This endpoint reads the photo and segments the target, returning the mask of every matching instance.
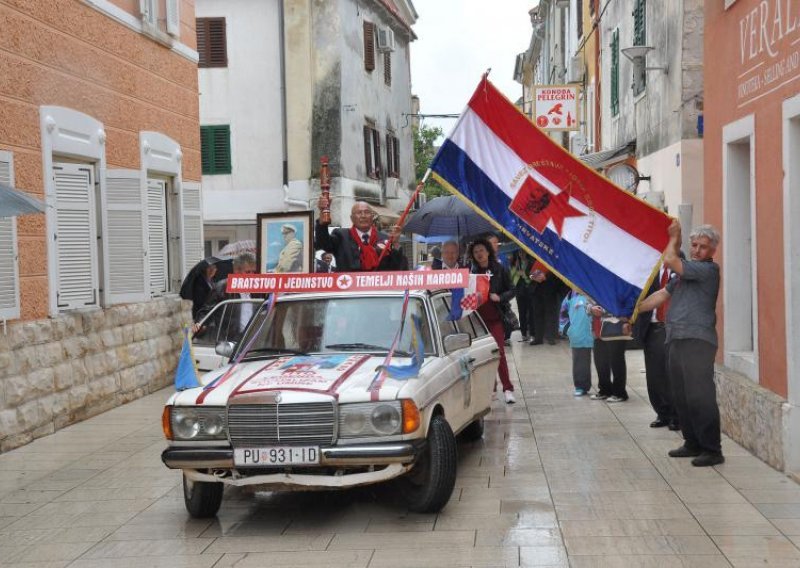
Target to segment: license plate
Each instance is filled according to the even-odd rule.
[[[294,465],[314,465],[319,464],[319,448],[315,446],[280,446],[276,447],[257,448],[237,449],[234,450],[234,463],[238,466],[271,466]]]

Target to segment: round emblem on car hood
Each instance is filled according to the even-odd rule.
[[[277,404],[281,403],[282,399],[282,397],[280,392],[276,392],[274,396],[274,402]]]

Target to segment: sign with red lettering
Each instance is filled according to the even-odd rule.
[[[283,293],[348,292],[380,291],[414,289],[441,289],[466,288],[469,284],[469,270],[465,269],[450,270],[403,271],[387,272],[312,273],[258,274],[230,274],[227,279],[227,293],[266,293],[279,292]]]
[[[541,129],[547,131],[576,131],[580,129],[579,122],[579,107],[578,103],[579,89],[578,85],[540,85],[534,87],[534,109],[536,125]]]

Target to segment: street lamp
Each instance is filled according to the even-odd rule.
[[[622,48],[621,51],[628,59],[645,71],[656,70],[661,70],[667,75],[669,71],[669,66],[665,64],[664,66],[646,66],[645,62],[645,58],[649,52],[654,50],[655,47],[643,45],[636,45],[625,48]]]

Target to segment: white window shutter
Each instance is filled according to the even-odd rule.
[[[55,235],[57,256],[57,305],[60,310],[67,310],[99,305],[98,298],[97,255],[97,238],[93,170],[89,165],[62,163],[54,163],[53,170],[56,198],[56,231]]]
[[[181,189],[182,221],[182,232],[181,236],[183,260],[183,270],[182,277],[185,278],[191,268],[202,259],[204,254],[203,239],[203,227],[200,183],[196,182],[189,182],[183,181]]]
[[[0,319],[16,319],[20,317],[19,283],[18,264],[18,249],[16,231],[16,217],[0,218]],[[8,152],[0,152],[0,182],[14,188],[13,163],[12,153]]]
[[[166,26],[168,34],[176,38],[180,36],[180,0],[166,0]]]
[[[102,215],[104,228],[104,263],[105,271],[104,294],[106,305],[144,301],[149,298],[146,287],[145,271],[149,268],[147,264],[146,218],[144,209],[145,197],[142,191],[141,172],[137,170],[112,169],[106,171],[106,181]]]
[[[166,205],[166,181],[159,179],[147,179],[147,203],[148,249],[150,292],[150,297],[162,296],[168,289],[168,277],[167,228]]]

